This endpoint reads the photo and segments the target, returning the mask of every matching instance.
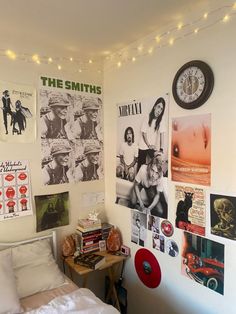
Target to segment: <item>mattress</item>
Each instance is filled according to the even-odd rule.
[[[74,291],[78,289],[78,285],[77,287],[70,279],[66,277],[66,282],[60,287],[50,290],[42,292],[20,299],[21,304],[25,312],[39,307],[46,304],[56,297],[59,296],[67,294]]]

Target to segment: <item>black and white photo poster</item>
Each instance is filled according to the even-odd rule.
[[[35,89],[31,86],[23,85],[7,82],[0,81],[1,106],[0,121],[0,141],[12,143],[27,143],[34,142],[36,138],[36,93]]]
[[[116,165],[116,203],[131,208],[137,209],[142,212],[167,219],[168,209],[167,181],[168,173],[168,104],[169,100],[168,95],[164,94],[159,97],[137,100],[117,105],[117,142]]]
[[[42,155],[42,165],[43,181],[45,185],[49,185],[85,181],[98,180],[103,178],[103,139],[102,116],[102,107],[101,90],[99,87],[87,84],[78,83],[45,77],[41,77],[41,87],[39,91],[40,113],[41,141]],[[86,84],[86,90],[83,88]]]

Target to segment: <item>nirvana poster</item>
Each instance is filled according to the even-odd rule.
[[[189,116],[172,119],[172,132],[171,155],[171,166],[172,180],[186,183],[190,183],[208,186],[211,184],[211,114],[206,114],[204,115]]]
[[[12,142],[25,143],[34,142],[36,138],[36,116],[35,112],[36,104],[36,94],[35,89],[31,86],[23,85],[0,81],[1,106],[0,123],[0,141],[8,142]]]
[[[175,223],[176,227],[196,234],[204,236],[205,234],[205,210],[206,206],[205,197],[205,191],[201,188],[196,188],[188,186],[183,186],[177,185],[179,186],[175,186],[175,191],[176,213],[176,218]]]
[[[142,99],[120,104],[117,105],[117,141],[116,164],[116,202],[121,205],[131,208],[137,209],[144,213],[165,218],[167,218],[167,210],[168,202],[167,193],[168,161],[168,97],[166,94],[147,99]]]
[[[28,161],[17,160],[15,161],[0,161],[0,220],[6,220],[33,214],[32,210],[31,197],[31,189],[29,168]]]
[[[35,196],[36,215],[37,223],[37,232],[57,227],[64,226],[69,224],[69,192],[65,192],[56,194]]]
[[[182,257],[182,274],[210,289],[223,295],[224,293],[224,245],[208,239],[199,236],[184,232],[183,238]]]
[[[226,238],[233,240],[236,240],[236,197],[234,196],[223,195],[215,194],[210,194],[210,206],[211,228],[211,233],[214,235]]]
[[[41,77],[41,87],[39,91],[41,144],[42,152],[42,167],[43,181],[45,185],[50,185],[74,182],[97,180],[103,178],[103,139],[102,116],[102,110],[101,87],[92,85],[45,77]]]

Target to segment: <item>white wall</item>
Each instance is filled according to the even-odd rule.
[[[233,241],[209,235],[209,206],[207,210],[207,237],[214,240],[225,244],[225,275],[224,296],[214,292],[186,278],[180,274],[181,261],[180,257],[174,258],[162,253],[151,249],[151,239],[149,239],[149,247],[158,259],[162,270],[162,283],[157,289],[148,289],[141,283],[136,274],[134,266],[134,256],[139,247],[130,242],[130,209],[115,204],[116,130],[116,104],[125,101],[152,96],[159,96],[166,92],[170,92],[170,118],[192,114],[212,113],[212,190],[216,192],[236,194],[236,165],[235,161],[236,153],[235,139],[236,129],[235,119],[236,115],[235,77],[236,61],[235,55],[236,47],[235,35],[236,21],[232,19],[226,24],[221,23],[194,36],[178,41],[171,47],[165,47],[152,55],[141,58],[134,63],[124,64],[118,69],[115,65],[106,69],[104,75],[105,138],[105,188],[106,194],[105,203],[110,221],[118,226],[122,232],[124,243],[132,248],[132,255],[126,265],[125,278],[125,283],[128,290],[129,302],[129,313],[170,314],[174,313],[189,314],[203,314],[235,313],[235,309],[236,251],[236,245]],[[183,109],[176,105],[172,96],[171,89],[174,76],[178,69],[186,62],[195,59],[206,61],[212,67],[215,78],[215,84],[213,92],[209,100],[202,107],[190,112]],[[175,216],[174,195],[174,182],[169,181],[169,219],[174,223]],[[181,247],[182,232],[176,229],[173,237]]]
[[[30,164],[32,189],[32,196],[37,195],[69,191],[70,211],[70,225],[65,227],[57,228],[59,241],[65,235],[74,232],[78,218],[85,217],[90,209],[81,207],[81,197],[83,193],[88,192],[104,191],[104,181],[84,182],[76,184],[65,184],[50,186],[43,186],[41,167],[41,153],[39,129],[36,142],[31,144],[14,144],[0,143],[0,160],[11,160],[18,159],[29,160]],[[55,77],[81,82],[99,85],[102,85],[102,75],[95,71],[74,74],[64,73],[62,71],[54,70],[52,66],[31,64],[19,61],[12,61],[1,56],[0,61],[0,80],[35,86],[36,90],[38,88],[40,75],[51,77]],[[34,209],[34,215],[0,222],[0,237],[1,241],[14,241],[35,236],[36,224],[35,207]],[[37,112],[39,118],[39,107],[37,103]],[[32,200],[33,205],[34,207],[34,200]],[[40,234],[48,233],[46,232]]]

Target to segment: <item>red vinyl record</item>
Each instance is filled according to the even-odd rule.
[[[160,266],[157,260],[153,254],[148,250],[144,248],[137,250],[135,257],[135,268],[140,280],[144,283],[143,284],[150,288],[154,288],[158,287],[161,281],[161,271]]]

